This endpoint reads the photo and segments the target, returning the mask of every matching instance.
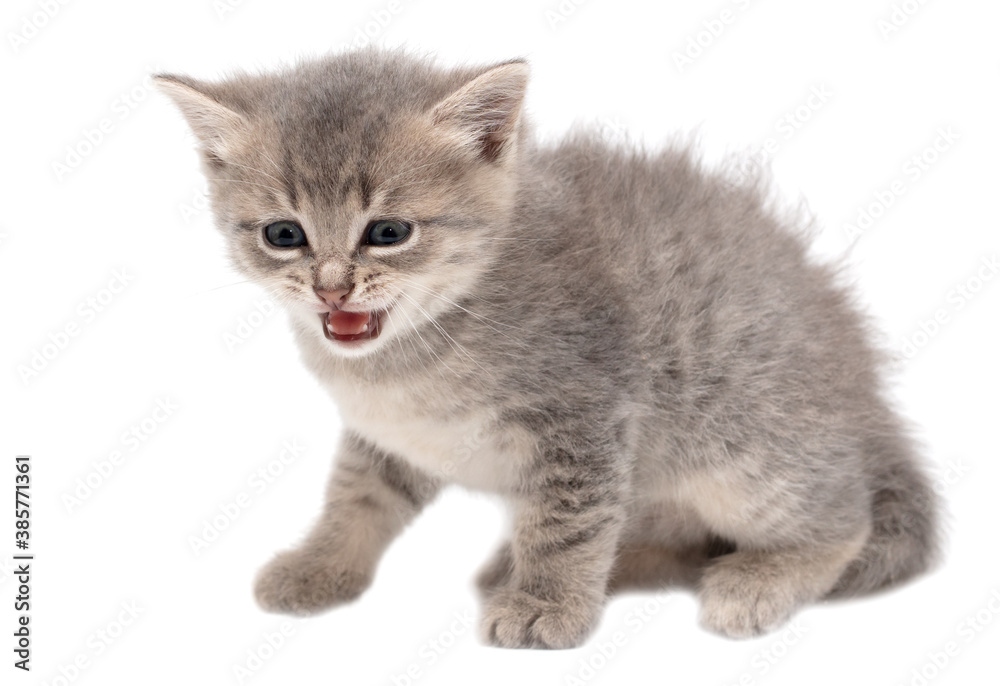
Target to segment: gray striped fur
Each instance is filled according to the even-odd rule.
[[[738,638],[774,629],[805,603],[877,590],[924,572],[937,551],[934,497],[906,431],[885,397],[879,353],[871,346],[868,326],[831,269],[807,258],[809,219],[777,210],[762,179],[736,181],[724,170],[708,170],[685,144],[650,152],[610,144],[594,133],[578,133],[549,145],[536,144],[522,106],[529,71],[522,61],[452,70],[402,52],[371,49],[312,61],[271,74],[238,74],[218,83],[161,75],[159,85],[178,103],[200,140],[218,226],[228,236],[234,263],[286,304],[303,358],[338,403],[346,427],[323,514],[306,540],[265,567],[257,582],[257,598],[266,610],[307,614],[353,599],[367,587],[383,549],[445,482],[504,495],[512,512],[511,536],[478,578],[483,594],[482,637],[498,646],[560,648],[579,645],[594,628],[608,592],[673,583],[696,588],[707,628]],[[323,336],[314,289],[350,288],[351,302],[391,309],[380,337],[358,350],[346,350]],[[363,227],[378,218],[406,219],[415,227],[408,241],[390,249],[361,246]],[[282,252],[262,244],[261,228],[277,218],[298,221],[308,234],[309,247]]]

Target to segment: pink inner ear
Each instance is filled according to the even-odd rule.
[[[462,130],[479,146],[481,158],[492,162],[501,155],[505,146],[515,131],[527,81],[527,67],[519,62],[499,66],[477,77],[435,107],[434,118],[435,123],[446,122]]]
[[[202,149],[211,162],[225,157],[228,151],[245,136],[247,122],[243,117],[214,98],[210,93],[205,91],[205,86],[192,79],[168,75],[157,75],[156,80],[157,87],[175,102],[202,145]]]
[[[512,127],[508,127],[503,120],[499,120],[492,128],[484,128],[480,138],[481,152],[482,158],[487,161],[494,161],[500,157],[504,147],[510,136]]]

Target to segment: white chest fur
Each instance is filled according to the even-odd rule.
[[[510,489],[516,482],[519,471],[530,450],[528,438],[511,431],[501,431],[488,413],[462,412],[452,407],[445,410],[446,401],[428,403],[426,398],[416,399],[401,389],[377,390],[337,384],[332,389],[346,426],[382,449],[405,459],[438,479],[485,491],[502,492]]]

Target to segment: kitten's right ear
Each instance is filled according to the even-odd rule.
[[[515,141],[529,73],[528,65],[522,61],[513,61],[496,66],[481,74],[436,105],[432,111],[434,125],[449,127],[461,144],[473,147],[482,159],[492,162],[499,160]]]
[[[168,74],[157,74],[152,78],[160,90],[170,97],[179,108],[202,145],[204,152],[211,157],[227,158],[247,128],[247,123],[243,116],[223,105],[210,95],[207,88],[201,83],[191,78]]]

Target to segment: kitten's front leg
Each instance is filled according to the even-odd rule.
[[[514,535],[505,555],[510,571],[498,586],[491,588],[490,580],[481,580],[486,589],[482,631],[484,640],[494,645],[513,648],[568,648],[580,645],[595,626],[603,608],[606,587],[624,517],[619,491],[623,480],[605,456],[572,455],[562,452],[531,477],[529,490],[516,502]]]
[[[311,614],[354,599],[366,589],[372,580],[377,563],[388,544],[439,490],[439,483],[413,468],[400,459],[382,452],[355,434],[347,432],[342,442],[327,492],[324,512],[304,541],[296,548],[280,553],[259,572],[255,586],[256,599],[262,608],[269,611],[303,615]]]

